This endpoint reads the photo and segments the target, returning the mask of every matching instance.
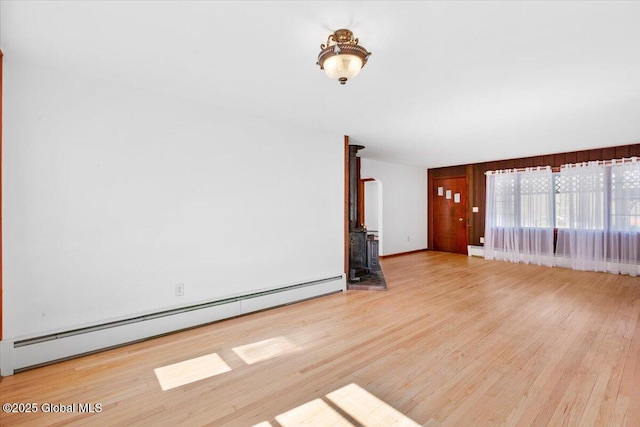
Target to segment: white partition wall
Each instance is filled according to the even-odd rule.
[[[384,244],[380,255],[387,255],[423,249],[427,248],[427,170],[420,167],[384,162],[371,159],[363,158],[361,162],[361,177],[366,178],[373,178],[382,182],[382,223],[378,225],[382,232],[381,238]]]
[[[191,101],[172,98],[50,68],[43,68],[4,56],[4,109],[3,194],[4,280],[2,366],[5,373],[15,364],[11,343],[204,303],[296,286],[306,287],[308,291],[293,298],[303,298],[343,289],[343,136],[296,128],[276,122],[242,116]],[[259,308],[292,300],[267,297]],[[318,281],[331,282],[318,287],[306,285]]]

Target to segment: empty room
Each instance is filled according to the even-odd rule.
[[[640,426],[640,1],[61,1],[0,0],[0,425],[5,426],[423,426]]]

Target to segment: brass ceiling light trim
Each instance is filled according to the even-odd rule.
[[[326,44],[322,44],[317,63],[320,67],[331,78],[339,81],[343,85],[350,79],[356,76],[366,63],[371,53],[358,44],[359,40],[353,37],[352,31],[345,29],[339,29],[329,36]]]

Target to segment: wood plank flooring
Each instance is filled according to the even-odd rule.
[[[0,413],[1,426],[111,425],[172,426],[290,426],[315,421],[317,425],[536,426],[640,426],[640,278],[507,263],[439,252],[422,252],[381,261],[388,287],[387,292],[351,291],[224,321],[195,329],[16,374],[0,381],[1,402],[35,403],[41,407],[38,413],[16,414]],[[42,404],[68,404],[101,403],[101,412],[42,413]],[[162,388],[155,370],[161,368],[164,375],[177,375]]]

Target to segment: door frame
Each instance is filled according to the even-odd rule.
[[[349,278],[349,136],[344,134],[344,207],[344,228],[343,232],[344,266],[344,274],[347,282]]]

